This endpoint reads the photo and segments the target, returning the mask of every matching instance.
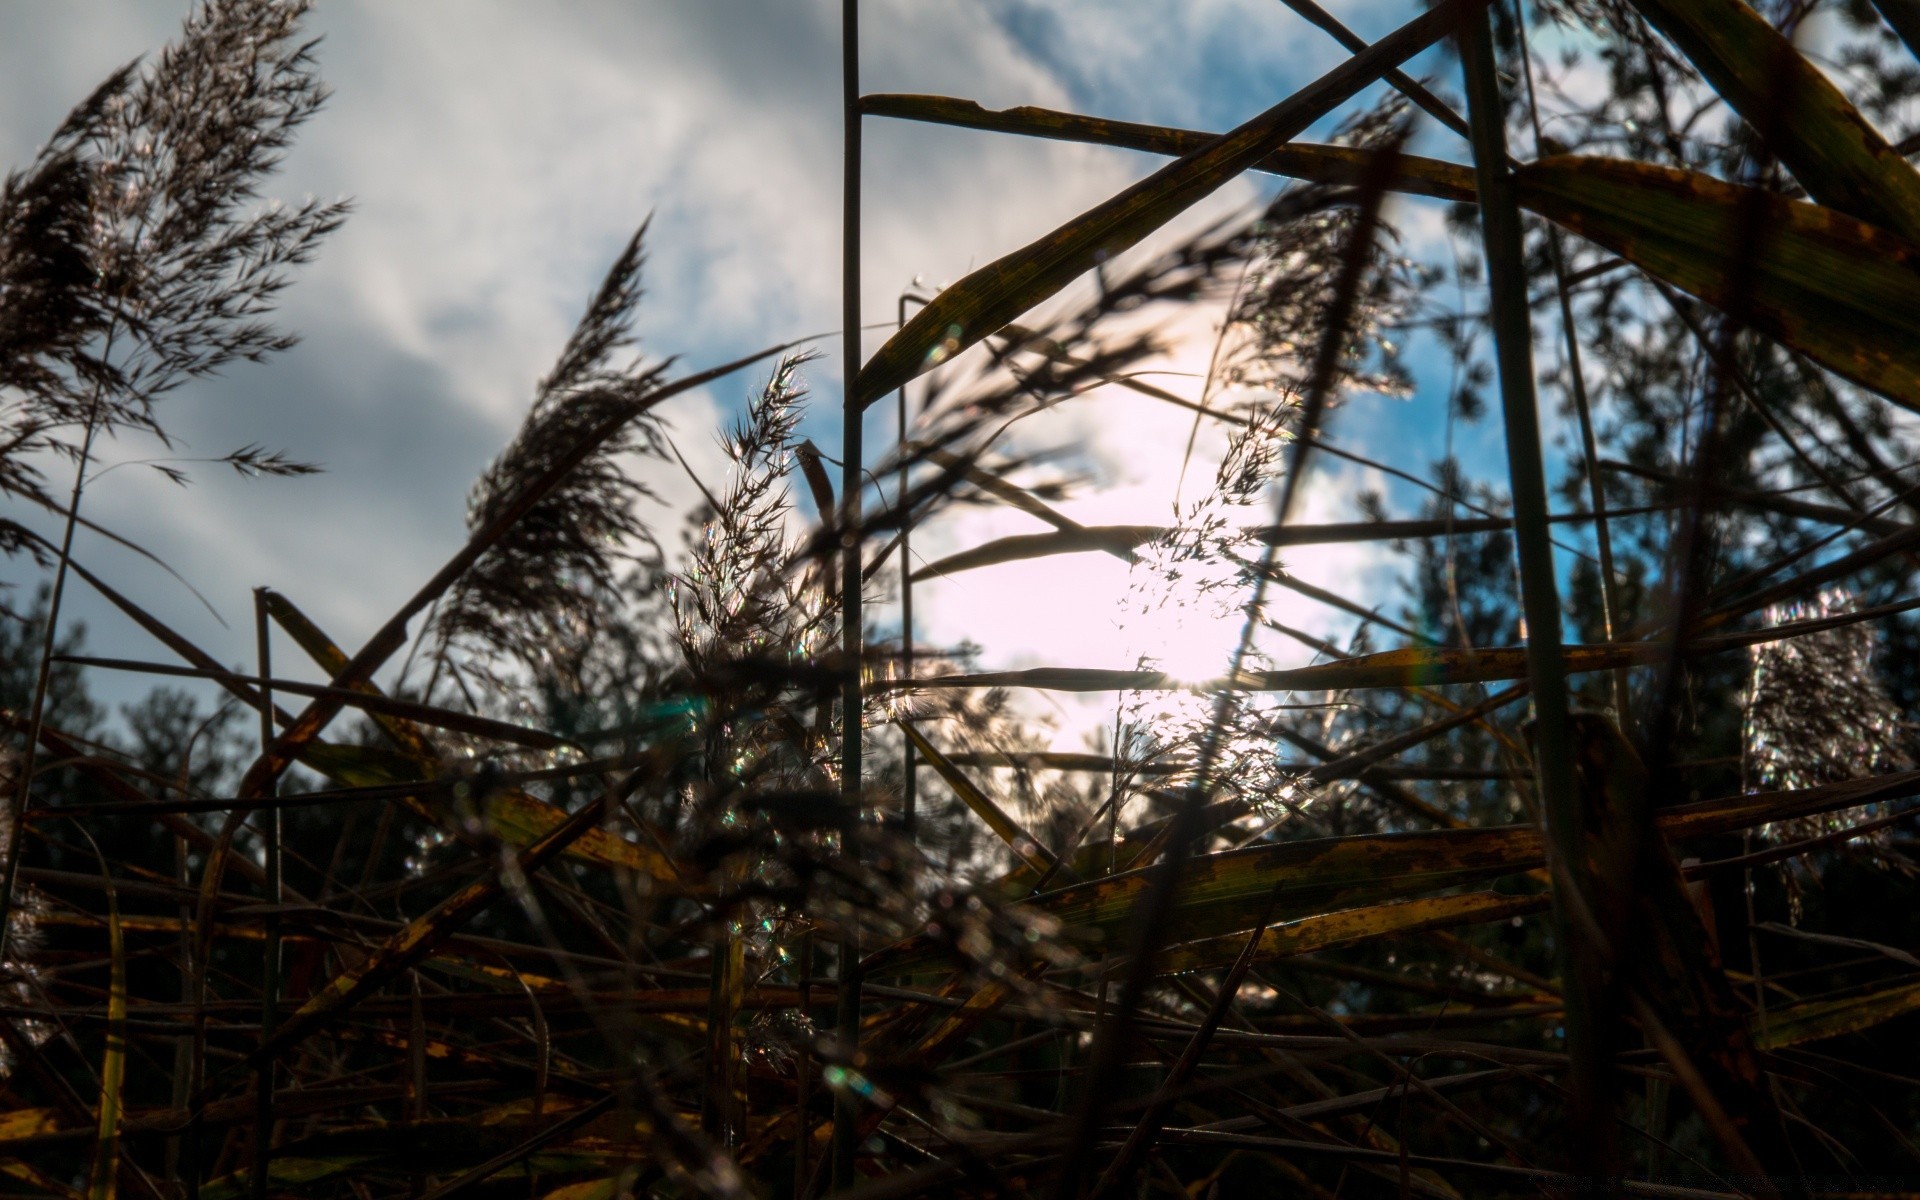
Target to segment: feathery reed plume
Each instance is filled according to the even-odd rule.
[[[259,199],[259,181],[278,167],[298,128],[317,112],[328,96],[313,67],[313,42],[296,40],[308,0],[217,0],[193,11],[180,38],[100,106],[98,123],[87,130],[86,157],[97,173],[92,254],[101,292],[123,326],[112,360],[122,383],[94,418],[106,430],[123,424],[166,436],[153,417],[151,402],[162,394],[238,359],[256,361],[295,342],[263,320],[288,282],[286,269],[309,261],[323,238],[343,222],[347,204],[314,200],[247,211]]]
[[[729,662],[750,658],[769,664],[801,664],[820,652],[831,616],[823,602],[824,581],[804,565],[796,574],[786,525],[792,510],[788,482],[796,461],[793,440],[806,394],[797,373],[814,355],[785,356],[721,442],[733,469],[727,486],[698,517],[698,531],[691,537],[686,565],[675,576],[669,592],[685,663],[698,679]]]
[[[1249,275],[1226,316],[1222,405],[1240,420],[1206,495],[1176,511],[1176,523],[1137,551],[1124,625],[1139,644],[1138,666],[1198,685],[1226,672],[1245,622],[1268,619],[1246,611],[1244,599],[1259,574],[1254,526],[1265,490],[1279,475],[1298,405],[1340,307],[1346,335],[1332,357],[1333,376],[1323,383],[1331,400],[1348,387],[1393,394],[1405,391],[1405,373],[1382,330],[1405,317],[1420,284],[1411,264],[1386,252],[1395,234],[1376,220],[1365,221],[1366,245],[1352,189],[1309,184],[1285,190],[1249,228],[1248,240],[1238,243]],[[1116,720],[1117,803],[1146,780],[1143,770],[1192,762],[1207,740],[1214,704],[1199,696],[1175,692],[1124,692]],[[1287,772],[1279,771],[1270,728],[1281,712],[1271,696],[1231,691],[1220,701],[1223,724],[1216,753],[1223,797],[1296,814],[1305,791]],[[1405,138],[1404,104],[1389,101],[1348,127],[1348,140],[1369,151],[1394,150]],[[1254,646],[1246,672],[1270,665]],[[1342,273],[1358,280],[1340,298]],[[1165,786],[1156,770],[1152,786]]]
[[[668,364],[618,360],[619,353],[635,343],[631,325],[642,294],[644,223],[614,262],[548,376],[537,387],[534,402],[520,431],[476,483],[468,503],[469,529],[487,528],[527,487],[572,451],[586,434],[629,408],[636,414],[525,515],[456,584],[436,618],[437,659],[457,669],[470,669],[505,655],[536,676],[573,677],[598,628],[598,615],[616,588],[622,566],[658,556],[658,545],[635,505],[654,493],[620,461],[627,456],[659,457],[663,449],[657,417],[639,404],[662,380]],[[472,652],[461,665],[451,657],[457,647]]]
[[[65,519],[39,676],[28,718],[24,762],[11,803],[10,851],[0,892],[1,918],[13,903],[18,846],[44,718],[49,671],[73,542],[98,437],[128,428],[170,442],[153,409],[158,396],[238,359],[258,360],[295,342],[265,321],[287,280],[285,269],[309,260],[322,238],[344,220],[345,204],[309,201],[295,208],[244,212],[258,197],[259,180],[277,167],[295,132],[322,104],[326,94],[313,68],[312,43],[295,41],[306,0],[214,0],[189,14],[179,41],[168,46],[149,67],[117,71],[69,116],[54,136],[53,160],[72,154],[91,176],[85,247],[102,322],[68,316],[57,321],[86,323],[90,338],[65,350],[74,378],[58,385],[42,376],[18,410],[27,441],[14,447],[50,450],[74,460],[74,481],[65,507],[51,506]],[[85,275],[62,250],[62,278],[77,283]],[[70,213],[51,220],[53,230],[70,226]],[[10,926],[0,919],[0,947]]]
[[[1225,366],[1227,382],[1296,396],[1308,385],[1317,349],[1327,336],[1343,269],[1351,253],[1360,217],[1354,188],[1300,184],[1283,192],[1256,226],[1257,243],[1247,283],[1230,316],[1240,337]],[[1363,257],[1342,344],[1338,349],[1329,402],[1348,389],[1410,397],[1413,382],[1388,331],[1407,319],[1434,278],[1432,270],[1392,251],[1399,235],[1391,226],[1374,219],[1375,236],[1357,250]],[[1385,101],[1347,124],[1335,142],[1374,154],[1396,152],[1408,134],[1407,102],[1392,94]]]
[[[61,409],[79,402],[77,393],[111,373],[94,352],[93,343],[107,328],[108,316],[95,289],[95,271],[91,260],[92,174],[70,147],[46,151],[29,171],[11,173],[0,191],[0,391],[6,392],[5,443],[0,449],[0,490],[48,508],[57,507],[33,458],[54,446],[48,436]]]
[[[1861,622],[1752,647],[1743,726],[1743,772],[1751,790],[1807,789],[1910,768],[1913,763],[1903,744],[1910,725],[1887,693],[1873,660],[1878,638],[1873,624]],[[1760,832],[1773,841],[1788,844],[1841,832],[1885,815],[1886,805],[1871,805],[1849,811],[1768,823]],[[1770,625],[1844,614],[1856,606],[1849,590],[1834,587],[1805,602],[1769,607]],[[1867,853],[1878,862],[1911,871],[1913,865],[1893,848],[1891,828],[1881,828],[1841,844]],[[1797,915],[1801,898],[1797,876],[1784,862],[1781,870]],[[1797,860],[1817,878],[1811,858]]]

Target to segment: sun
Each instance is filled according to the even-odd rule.
[[[1141,660],[1177,682],[1195,686],[1219,680],[1226,675],[1244,628],[1244,611],[1211,603],[1209,596],[1174,599],[1145,624],[1134,631],[1141,641]]]

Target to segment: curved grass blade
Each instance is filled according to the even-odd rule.
[[[977,568],[1071,553],[1100,552],[1131,560],[1133,549],[1152,540],[1165,531],[1163,527],[1137,525],[1133,526],[1102,526],[1059,529],[1044,533],[1008,536],[940,559],[913,572],[910,576],[912,582],[922,582]]]
[[[1033,243],[975,271],[933,299],[860,369],[852,389],[861,409],[998,330],[1102,262],[1126,250],[1308,128],[1313,122],[1452,30],[1461,10],[1484,0],[1445,0],[1277,105],[1203,147],[1197,149]]]
[[[1027,867],[1044,877],[1052,874],[1058,865],[1056,856],[1027,833],[938,749],[908,720],[896,722],[917,751],[953,790],[958,797],[998,836],[1006,843]]]
[[[1905,219],[1874,219],[1811,187],[1832,208],[1766,196],[1767,256],[1755,269],[1760,287],[1750,296],[1727,295],[1728,255],[1744,190],[1699,173],[1609,159],[1567,156],[1522,165],[1514,174],[1519,204],[1591,239],[1686,292],[1734,314],[1839,373],[1910,407],[1920,406],[1920,343],[1913,330],[1920,308],[1920,283],[1913,277],[1920,253],[1907,238],[1920,239],[1920,199],[1904,206]],[[884,95],[867,98],[867,111],[874,114],[1172,154],[1190,154],[1214,134],[1112,121],[1029,107],[990,112],[973,102],[942,97]],[[1341,147],[1287,146],[1257,167],[1318,182],[1352,182],[1366,171],[1370,153]],[[1477,195],[1470,167],[1401,155],[1392,187],[1410,193],[1471,203]],[[1890,149],[1889,186],[1904,191],[1915,170]],[[1745,5],[1735,4],[1750,19],[1764,25]]]
[[[1029,491],[952,453],[936,448],[926,450],[927,458],[1010,506],[1035,517],[1063,532],[1071,532],[1085,528],[1054,509]]]
[[[1545,911],[1549,902],[1547,895],[1507,895],[1486,890],[1398,901],[1308,916],[1265,929],[1254,951],[1255,962],[1265,962],[1298,955],[1351,946],[1378,939],[1463,925],[1501,921]],[[1164,950],[1157,968],[1164,973],[1216,969],[1231,964],[1245,946],[1245,935],[1230,935],[1171,946]]]
[[[1643,270],[1730,314],[1841,375],[1911,409],[1920,410],[1920,244],[1842,212],[1730,184],[1702,174],[1613,159],[1561,156],[1525,164],[1514,173],[1520,201],[1528,208],[1631,261]],[[1737,273],[1730,269],[1729,248],[1738,244],[1743,214],[1757,207],[1766,235]],[[1731,290],[1734,277],[1744,282],[1738,295]]]
[[[1112,120],[1028,106],[992,111],[971,100],[920,94],[875,94],[863,98],[862,111],[866,114],[996,132],[1114,147],[1178,157],[1200,150],[1218,138],[1216,133]],[[1347,146],[1297,143],[1277,147],[1249,169],[1318,183],[1355,184],[1365,177],[1378,155],[1375,151]],[[1473,202],[1475,195],[1471,169],[1442,160],[1402,155],[1393,163],[1388,186],[1393,190],[1452,201]]]
[[[1065,554],[1098,551],[1126,558],[1132,549],[1167,534],[1167,527],[1142,525],[1104,525],[1004,537],[956,553],[919,569],[910,577],[916,582],[987,566]],[[1280,546],[1335,544],[1362,541],[1385,541],[1507,531],[1512,522],[1503,518],[1465,518],[1456,519],[1341,522],[1259,528],[1252,532],[1260,542]],[[1555,524],[1592,521],[1589,512],[1550,515]],[[1658,505],[1608,510],[1610,516],[1638,515],[1651,511],[1665,511]],[[1885,522],[1886,527],[1904,527],[1895,522]]]
[[[420,702],[399,699],[350,687],[334,687],[281,679],[266,680],[272,689],[334,702],[348,708],[394,716],[453,731],[541,750],[555,749],[568,744],[565,739],[545,731]],[[174,677],[209,679],[218,682],[261,683],[258,677],[228,671],[86,656],[60,656],[58,660],[78,665]]]

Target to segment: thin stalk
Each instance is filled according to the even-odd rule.
[[[104,383],[94,384],[60,543],[28,722],[27,737],[13,793],[9,798],[10,814],[5,847],[4,879],[0,881],[0,963],[5,960],[24,829],[43,726],[59,621],[92,449],[97,435]],[[108,329],[101,360],[110,360],[118,325]]]
[[[1589,1146],[1583,1131],[1609,1127],[1609,1113],[1590,1110],[1603,1095],[1606,1068],[1589,1000],[1574,969],[1566,915],[1565,877],[1581,860],[1557,585],[1552,552],[1531,351],[1532,338],[1519,214],[1505,144],[1504,109],[1498,87],[1489,20],[1484,9],[1476,8],[1464,17],[1459,39],[1472,136],[1479,207],[1490,286],[1490,317],[1495,339],[1527,638],[1528,669],[1535,714],[1535,767],[1549,850],[1563,868],[1553,874],[1554,913],[1565,1004],[1565,1025],[1574,1086],[1573,1145]],[[1603,1171],[1607,1163],[1588,1160],[1582,1166]]]
[[[193,1038],[189,1032],[175,1037],[171,1101],[174,1109],[185,1109],[189,1095],[190,1065],[193,1053]],[[193,940],[189,930],[193,907],[183,903],[177,908],[180,930],[177,947],[181,967],[179,1000],[183,1009],[191,1006],[193,996],[191,967]],[[182,1180],[186,1174],[183,1164],[184,1138],[178,1135],[167,1138],[163,1171],[169,1180]],[[174,837],[175,879],[184,897],[191,888],[188,845],[183,837]]]
[[[1604,640],[1612,642],[1623,615],[1620,610],[1605,495],[1598,469],[1598,454],[1581,354],[1559,228],[1551,226],[1547,229],[1549,258],[1553,273],[1567,359],[1570,386],[1582,440],[1583,465],[1588,484],[1589,504],[1594,520],[1601,592],[1601,610]],[[1530,119],[1537,146],[1542,136],[1530,53],[1523,42],[1520,51]],[[1629,672],[1623,667],[1609,674],[1618,724],[1625,728],[1629,710]]]
[[[254,1158],[249,1175],[250,1193],[254,1200],[265,1200],[268,1190],[274,1116],[275,1059],[264,1053],[257,1067]],[[276,738],[271,682],[271,639],[266,587],[254,590],[257,656],[261,692],[260,719],[260,747],[264,755]],[[269,1045],[275,1033],[281,980],[280,918],[276,910],[266,914],[261,1001],[261,1047]],[[282,809],[271,805],[258,813],[265,850],[265,893],[268,904],[275,910],[283,903],[282,876]],[[277,779],[266,783],[269,798],[278,790]]]
[[[1385,73],[1383,77],[1388,84],[1447,128],[1464,138],[1471,136],[1468,124],[1450,107],[1402,70],[1396,68]],[[1350,53],[1359,54],[1370,48],[1370,44],[1353,32],[1313,0],[1282,0],[1290,9],[1334,38]]]
[[[843,132],[843,369],[844,373],[841,519],[840,525],[842,652],[841,718],[842,734],[841,786],[843,802],[855,817],[861,807],[863,654],[860,501],[863,489],[862,409],[853,384],[861,366],[860,247],[861,115],[859,109],[858,0],[842,0]],[[836,1028],[839,1050],[849,1070],[853,1068],[859,1036],[861,947],[857,918],[849,917],[841,929]],[[836,1194],[855,1187],[855,1158],[860,1138],[856,1092],[844,1085],[835,1091],[831,1155],[831,1187]]]
[[[804,1196],[811,1177],[810,1164],[814,1126],[811,1116],[812,1056],[806,1044],[801,1044],[795,1052],[794,1163],[792,1194],[796,1197]],[[803,1020],[811,1021],[814,965],[814,932],[809,926],[801,935],[797,953],[798,1011]]]
[[[727,920],[722,920],[713,938],[707,1018],[707,1084],[702,1109],[702,1129],[717,1146],[731,1153],[737,1150],[744,1124],[741,1100],[740,1046],[734,1030],[744,984],[744,944]]]
[[[901,673],[909,682],[914,676],[913,588],[910,543],[912,522],[908,507],[908,456],[905,449],[908,438],[909,420],[906,383],[896,393],[899,454],[901,461],[898,478],[896,503],[903,513],[898,539],[901,585]],[[915,749],[910,739],[903,739],[902,762],[902,823],[907,839],[914,839],[917,823],[917,778]],[[907,304],[915,298],[904,292],[899,298],[896,328],[904,328]]]
[[[408,1119],[418,1127],[427,1117],[426,1047],[425,1022],[419,971],[412,971],[408,973],[409,987],[409,1020],[408,1049],[409,1081],[407,1100]],[[425,1172],[417,1170],[411,1176],[409,1187],[410,1195],[417,1198],[425,1194],[427,1178]]]

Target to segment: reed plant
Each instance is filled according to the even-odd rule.
[[[857,0],[844,0],[847,342],[839,459],[800,436],[818,346],[798,340],[710,367],[639,351],[648,224],[621,251],[468,504],[468,539],[377,631],[323,630],[288,592],[257,594],[258,661],[233,670],[86,567],[72,550],[102,435],[168,440],[166,395],[228,363],[285,349],[271,307],[346,208],[257,206],[278,156],[324,99],[299,0],[203,0],[172,47],[112,75],[0,190],[0,548],[50,580],[0,628],[5,860],[0,919],[0,1194],[70,1198],[791,1196],[1710,1195],[1892,1194],[1920,1181],[1920,923],[1914,915],[1917,504],[1913,428],[1920,373],[1920,137],[1891,141],[1920,89],[1906,0],[1846,5],[1819,43],[1810,0],[1441,1],[1370,45],[1310,0],[1287,3],[1327,34],[1324,75],[1220,134],[937,96],[861,94]],[[859,358],[861,123],[903,119],[1149,151],[1169,161],[1092,210],[924,297],[873,355]],[[935,644],[913,628],[911,594],[930,580],[1085,553],[1127,561],[1135,661],[982,669],[992,647]],[[1160,525],[1083,525],[1033,432],[1125,392],[1189,415],[1188,498]],[[1365,395],[1438,408],[1448,431],[1490,418],[1493,388],[1509,470],[1493,481],[1351,437],[1341,419]],[[659,414],[673,396],[722,381],[750,396],[722,437],[724,473],[698,475]],[[1346,594],[1289,572],[1295,548],[1330,544],[1400,556],[1400,594]],[[92,659],[62,605],[82,585],[154,637],[148,659]],[[1345,523],[1302,519],[1329,460],[1363,467],[1422,500],[1410,516],[1365,493]],[[1036,530],[920,560],[912,541],[978,504],[1016,509]],[[1113,719],[1085,748],[1057,746],[1025,692],[1107,695]],[[1207,319],[1218,337],[1203,381],[1151,372],[1169,331]],[[1244,173],[1283,178],[1254,211],[1197,229],[1180,217]],[[175,680],[111,722],[88,691],[102,670]],[[1411,202],[1442,205],[1456,257],[1440,262],[1399,228]],[[1232,630],[1232,646],[1196,671],[1164,637],[1203,624]],[[640,503],[684,471],[702,499],[677,530]],[[268,477],[312,468],[251,444],[214,462]],[[1338,640],[1289,624],[1281,594],[1341,615]],[[898,438],[867,448],[862,416],[898,392]],[[1450,77],[1413,80],[1406,64],[1437,44]],[[1339,113],[1332,141],[1298,140]]]

